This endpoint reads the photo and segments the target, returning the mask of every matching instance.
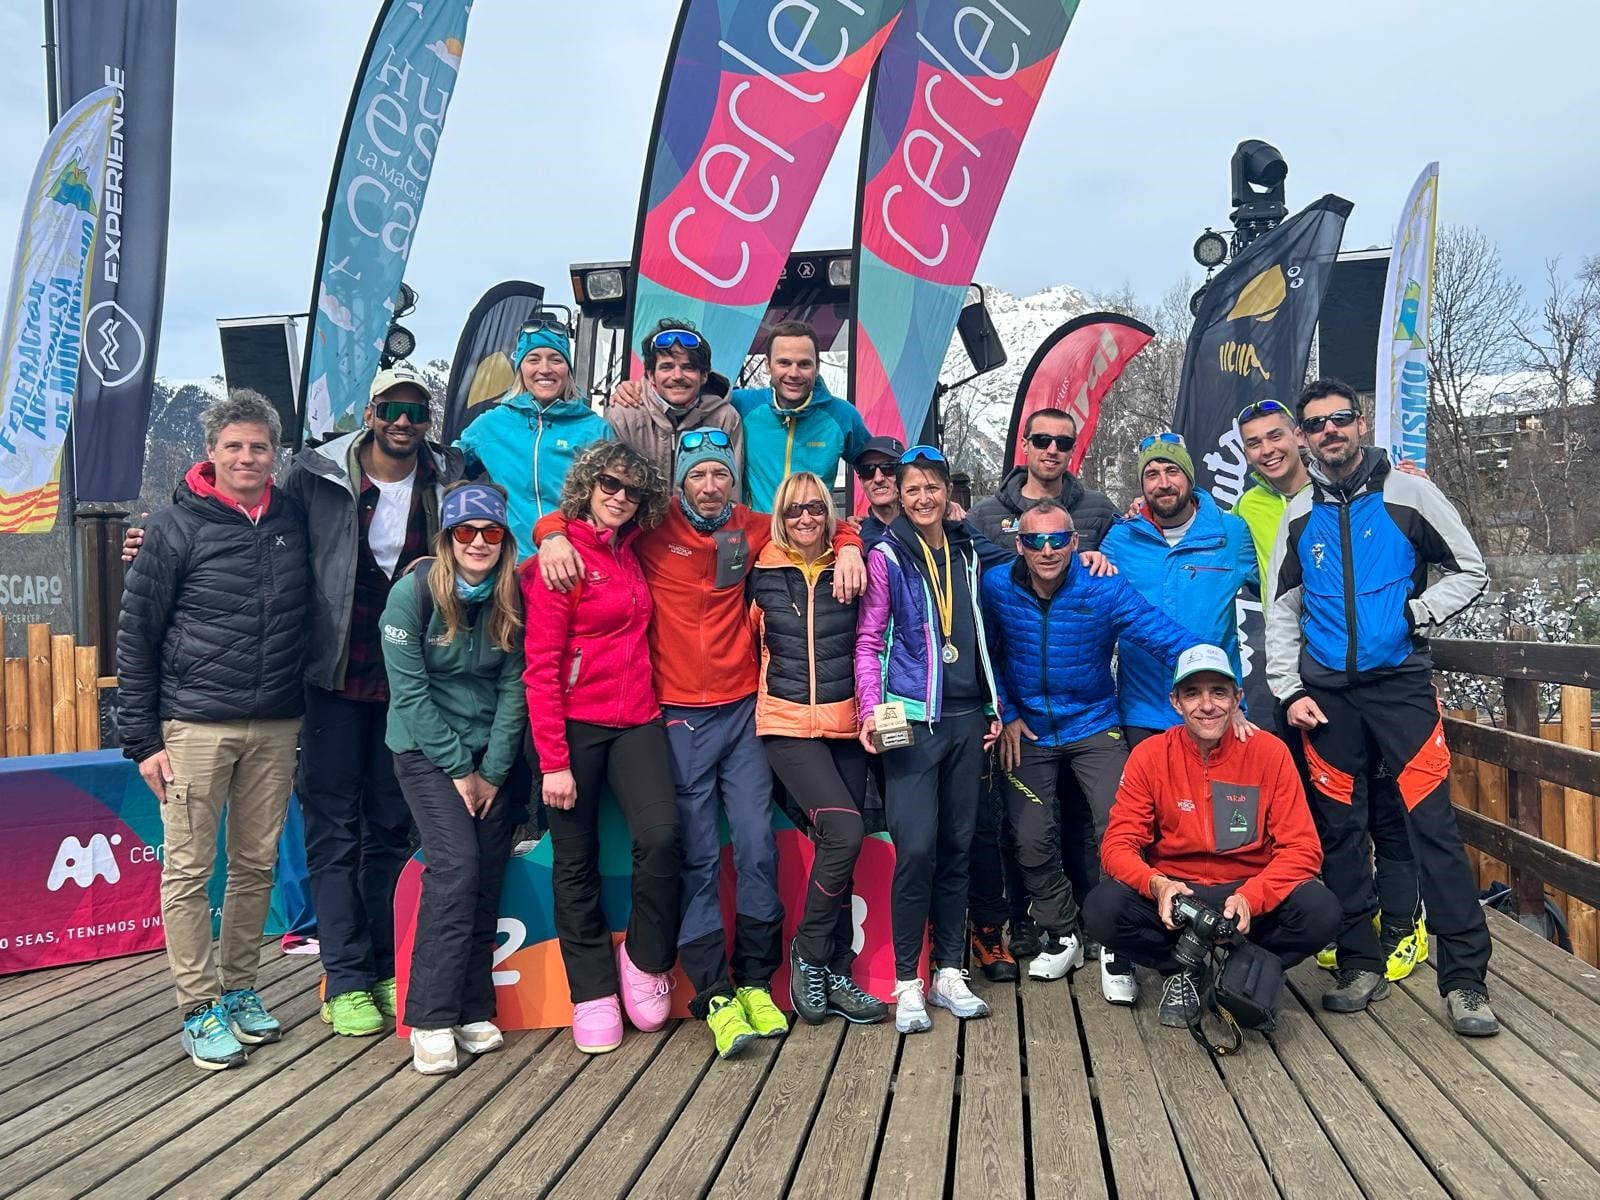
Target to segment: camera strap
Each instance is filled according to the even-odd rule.
[[[1227,1056],[1237,1053],[1243,1046],[1243,1030],[1230,1011],[1217,1002],[1216,982],[1222,967],[1214,946],[1209,959],[1204,986],[1200,991],[1200,1007],[1197,1015],[1187,1028],[1197,1043],[1216,1056]],[[1203,1027],[1208,1014],[1225,1030],[1224,1040],[1214,1041],[1207,1035]]]

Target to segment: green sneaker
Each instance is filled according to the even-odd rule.
[[[397,982],[394,976],[376,982],[371,990],[371,999],[381,1014],[391,1019],[397,1017]]]
[[[323,1022],[332,1025],[334,1032],[341,1036],[369,1036],[382,1032],[384,1025],[383,1016],[375,1004],[370,993],[358,990],[341,993],[322,1003],[321,1018]]]
[[[716,996],[709,1002],[706,1022],[713,1033],[718,1056],[723,1059],[730,1058],[760,1036],[748,1023],[743,1005],[728,996]]]
[[[736,989],[736,996],[743,1011],[748,1025],[762,1038],[783,1037],[789,1030],[788,1018],[773,1002],[769,989],[763,987],[747,986]]]

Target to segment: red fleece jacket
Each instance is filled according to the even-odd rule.
[[[1220,884],[1247,881],[1238,889],[1255,915],[1271,911],[1299,884],[1314,879],[1322,863],[1321,845],[1289,749],[1273,735],[1260,731],[1242,744],[1229,732],[1205,762],[1187,728],[1180,724],[1142,742],[1130,754],[1102,842],[1102,863],[1107,874],[1146,896],[1155,874],[1190,883]]]

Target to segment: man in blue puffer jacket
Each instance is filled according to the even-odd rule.
[[[1258,584],[1259,570],[1250,530],[1242,519],[1222,511],[1208,493],[1195,488],[1193,462],[1180,434],[1164,430],[1141,441],[1138,465],[1143,500],[1139,516],[1118,521],[1102,540],[1100,555],[1087,554],[1082,557],[1095,573],[1109,571],[1108,562],[1150,603],[1195,635],[1196,642],[1217,645],[1226,651],[1238,677],[1243,679],[1234,599],[1245,584]],[[1119,697],[1122,722],[1132,745],[1182,721],[1168,700],[1173,669],[1136,645],[1126,643],[1119,649]]]
[[[981,579],[981,598],[1003,725],[999,755],[1007,808],[1015,834],[1018,860],[1036,924],[1045,932],[1043,950],[1029,964],[1030,979],[1057,980],[1084,961],[1077,902],[1100,878],[1099,845],[1127,756],[1110,669],[1114,646],[1134,647],[1170,671],[1181,652],[1200,640],[1156,609],[1119,576],[1096,577],[1075,560],[1077,536],[1070,513],[1055,499],[1044,499],[1022,514],[1018,536],[1019,558],[1010,569],[988,571]],[[1102,954],[1102,990],[1108,1002],[1132,1004],[1136,994],[1130,967]],[[1073,789],[1063,786],[1069,769],[1088,806],[1063,818],[1057,812]],[[1063,857],[1063,823],[1069,847]]]

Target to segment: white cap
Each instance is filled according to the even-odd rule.
[[[403,385],[408,385],[417,391],[424,402],[430,402],[431,396],[428,387],[420,375],[409,367],[392,367],[377,373],[370,388],[369,398],[374,401],[391,389]]]
[[[1184,651],[1179,657],[1173,679],[1174,689],[1183,680],[1196,674],[1209,672],[1225,676],[1238,685],[1238,681],[1228,656],[1220,647],[1209,644],[1199,644]]]

